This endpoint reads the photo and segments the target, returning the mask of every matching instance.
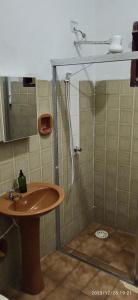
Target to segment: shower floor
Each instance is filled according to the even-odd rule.
[[[134,235],[115,229],[111,227],[93,223],[90,225],[75,238],[67,245],[63,248],[65,252],[87,262],[100,268],[107,271],[119,276],[121,278],[125,278],[129,280],[133,281],[134,273],[135,254],[136,240]],[[109,234],[109,238],[105,240],[102,240],[95,237],[94,232],[99,229],[107,230]]]

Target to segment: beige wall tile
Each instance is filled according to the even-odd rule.
[[[111,109],[109,110],[108,108],[107,115],[107,122],[116,122],[117,124],[119,117],[119,110],[115,110]]]
[[[132,167],[138,167],[138,155],[136,151],[136,153],[134,152],[132,156]]]
[[[22,169],[25,176],[29,173],[29,159],[28,154],[24,154],[26,155],[20,155],[20,157],[17,157],[15,160],[15,177],[18,177],[19,175],[19,171]]]
[[[119,109],[119,95],[107,95],[107,108],[110,109]]]
[[[50,183],[51,182],[52,184],[53,180],[53,173],[52,175],[53,171],[52,173],[51,163],[46,164],[43,168],[42,166],[42,182],[49,182]]]
[[[118,124],[116,124],[109,122],[111,123],[107,123],[107,129],[106,127],[107,135],[113,136],[117,136],[118,134]]]
[[[132,131],[132,127],[130,126],[124,125],[120,125],[119,129],[119,133],[120,137],[127,137],[131,138]]]
[[[97,124],[96,123],[95,130],[95,136],[104,136],[105,134],[105,126],[104,126],[100,124],[101,125]]]
[[[38,111],[39,115],[44,113],[48,113],[51,112],[50,103],[48,98],[44,98],[43,100],[42,96],[40,99],[39,97],[38,107]]]
[[[95,136],[95,147],[98,148],[103,148],[104,150],[105,146],[105,137],[103,136]]]
[[[110,188],[111,190],[111,198],[113,198],[113,192],[112,189],[113,191],[116,187],[116,180],[117,176],[116,178],[116,173],[112,174],[111,176],[107,170],[106,175],[106,190],[107,192]],[[107,196],[106,194],[106,198],[107,200]],[[108,195],[108,192],[107,193]]]
[[[6,162],[2,164],[0,164],[0,182],[11,180],[11,177],[12,179],[14,174],[13,165],[13,161],[8,161],[10,162]]]
[[[129,190],[129,186],[130,172],[130,167],[128,166],[119,166],[118,171],[118,189],[125,191],[128,191]]]
[[[96,84],[95,91],[96,95],[99,94],[106,94],[106,86],[107,82],[105,81],[97,81]]]
[[[41,153],[42,161],[42,165],[44,165],[48,163],[52,162],[52,153],[51,148],[47,148],[47,149],[42,151]]]
[[[134,113],[134,124],[138,125],[138,112],[136,110]]]
[[[107,150],[111,151],[110,150],[116,151],[117,149],[117,140],[118,142],[117,136],[108,136],[107,139],[107,145],[106,143]]]
[[[47,135],[49,136],[40,136],[40,145],[41,149],[43,149],[48,148],[52,146],[52,135]]]
[[[30,170],[32,170],[40,168],[40,152],[38,151],[34,151],[30,153],[29,154],[29,164]]]
[[[130,152],[119,151],[118,155],[118,159],[119,165],[130,165]]]
[[[32,152],[40,149],[39,136],[37,135],[33,135],[35,136],[31,136],[29,139],[29,152]]]
[[[134,139],[133,142],[133,152],[138,152],[138,139]]]
[[[103,149],[96,149],[94,155],[95,160],[105,161],[104,160],[105,156],[105,150]]]
[[[138,126],[135,126],[134,124],[133,133],[133,138],[136,139],[138,138]]]
[[[121,95],[120,98],[120,107],[121,109],[125,109],[132,110],[133,108],[133,95],[131,96],[132,95],[127,96],[129,95]]]
[[[111,163],[116,164],[117,164],[117,152],[115,151],[106,151],[106,158],[107,164],[113,164]]]
[[[102,108],[102,109],[98,107],[97,109],[96,107],[96,111],[95,120],[97,122],[105,122],[106,118],[106,110]]]
[[[138,110],[138,93],[136,93],[137,88],[136,90],[135,88],[135,93],[134,104],[134,108],[137,112]]]
[[[131,125],[132,123],[132,111],[122,110],[121,108],[120,115],[120,123],[124,123],[128,125]]]
[[[80,95],[88,95],[86,96],[93,94],[94,94],[94,86],[92,81],[80,81],[79,84],[79,91]]]
[[[12,145],[11,143],[6,144],[2,143],[0,143],[0,162],[5,162],[3,161],[11,160],[13,158]]]
[[[95,99],[95,107],[98,108],[98,107],[105,108],[106,107],[106,103],[107,99],[106,101],[106,95],[97,95]]]
[[[13,145],[14,156],[18,157],[19,156],[27,153],[28,151],[28,139],[24,139],[26,140],[19,140],[14,142]]]
[[[109,164],[107,164],[106,167],[106,176],[111,176],[116,177],[117,173],[117,165],[113,163]]]
[[[130,87],[130,81],[128,80],[121,80],[120,89],[120,94],[123,95],[133,95],[134,93],[134,88]]]
[[[33,182],[41,182],[41,169],[37,169],[37,170],[30,172],[30,181]]]
[[[106,89],[107,94],[119,94],[120,90],[120,80],[108,80],[106,85],[107,87],[107,91]]]
[[[48,81],[43,80],[39,80],[38,82],[37,80],[37,96],[40,97],[44,97],[49,96],[50,92],[50,82]]]
[[[120,137],[119,142],[119,151],[123,151],[130,152],[131,148],[131,143],[130,138],[126,137]]]
[[[102,172],[104,180],[104,186],[101,188],[105,190],[105,195],[99,192],[96,196],[99,200],[99,207],[104,206],[105,212],[104,221],[109,225],[114,225],[123,230],[134,230],[134,223],[132,221],[133,212],[128,219],[128,206],[130,191],[132,191],[135,195],[138,191],[138,175],[137,168],[138,164],[137,159],[138,145],[137,141],[138,137],[138,117],[137,113],[138,107],[137,94],[135,90],[135,109],[133,112],[133,103],[134,89],[130,88],[130,84],[129,80],[120,80],[118,81],[112,81],[98,82],[96,85],[96,94],[98,98],[97,104],[99,104],[99,111],[100,109],[100,97],[102,98],[101,103],[104,103],[102,99],[106,99],[107,111],[101,123],[101,127],[96,125],[95,127],[94,160],[98,160],[102,163],[104,161],[105,166]],[[95,216],[96,220],[103,220],[103,215],[97,208]],[[106,141],[105,148],[99,148],[100,143],[99,141],[99,137]],[[123,214],[123,206],[124,199],[127,199],[125,206],[125,211]],[[117,198],[116,191],[116,185],[119,190]],[[95,182],[96,188],[98,185],[98,178]],[[132,133],[132,121],[134,124],[134,128]],[[116,199],[118,199],[117,206],[117,210],[116,207]],[[130,171],[132,165],[132,175]],[[134,113],[134,121],[132,119]],[[99,180],[99,184],[103,182]],[[131,180],[131,187],[130,184],[130,178]],[[110,217],[108,218],[110,212]]]
[[[95,166],[94,164],[95,172],[101,173],[99,174],[104,174],[105,169],[105,165],[104,162],[99,161],[95,161]]]

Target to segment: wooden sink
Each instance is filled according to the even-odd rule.
[[[33,183],[28,184],[28,192],[21,195],[23,196],[16,201],[12,201],[7,199],[7,195],[2,196],[0,200],[0,214],[16,218],[19,224],[21,233],[22,255],[22,268],[23,288],[23,292],[31,294],[38,294],[43,289],[44,285],[41,271],[40,262],[40,216],[44,215],[51,211],[55,208],[60,205],[64,198],[64,194],[63,189],[59,186],[53,184]]]

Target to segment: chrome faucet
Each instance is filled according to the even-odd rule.
[[[8,190],[8,199],[10,200],[14,200],[14,190],[10,190],[9,192]]]
[[[9,192],[8,190],[8,199],[14,201],[14,200],[19,200],[21,197],[22,199],[22,197],[21,193],[15,192],[14,190],[10,190]],[[19,199],[17,199],[17,198],[18,198]]]

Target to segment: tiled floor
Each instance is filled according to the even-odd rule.
[[[10,289],[2,293],[11,300],[85,300],[96,299],[121,300],[125,299],[132,300],[138,300],[138,294],[131,292],[125,288],[118,278],[110,275],[91,266],[68,256],[60,252],[56,251],[42,260],[42,269],[45,286],[44,290],[38,295],[32,296],[33,295],[24,294],[20,291]],[[103,229],[107,229],[110,233],[110,238],[105,241],[98,240],[94,237],[94,233],[97,228],[101,228],[99,224],[93,224],[80,234],[77,238],[70,242],[70,247],[73,247],[93,257],[99,258],[123,271],[127,274],[132,272],[132,268],[134,260],[135,240],[133,236],[119,231],[115,231],[111,228],[107,228],[106,226],[102,226]]]
[[[105,299],[112,300],[124,300],[122,299],[134,300],[138,299],[138,294],[131,292],[125,288],[121,282],[117,278],[107,274],[106,272],[99,271],[95,268],[84,263],[78,261],[56,251],[52,254],[45,258],[42,263],[42,269],[44,278],[45,286],[44,290],[38,295],[34,296],[28,295],[23,293],[16,290],[11,290],[3,292],[10,300],[89,300],[94,299],[101,300]]]
[[[98,261],[113,267],[121,272],[128,278],[132,278],[134,266],[135,254],[135,245],[136,243],[135,236],[118,230],[116,230],[110,227],[97,224],[91,224],[78,236],[69,243],[68,246],[84,254],[89,257],[94,259]],[[109,231],[109,238],[106,240],[100,240],[96,238],[94,234],[97,229],[103,229]]]

